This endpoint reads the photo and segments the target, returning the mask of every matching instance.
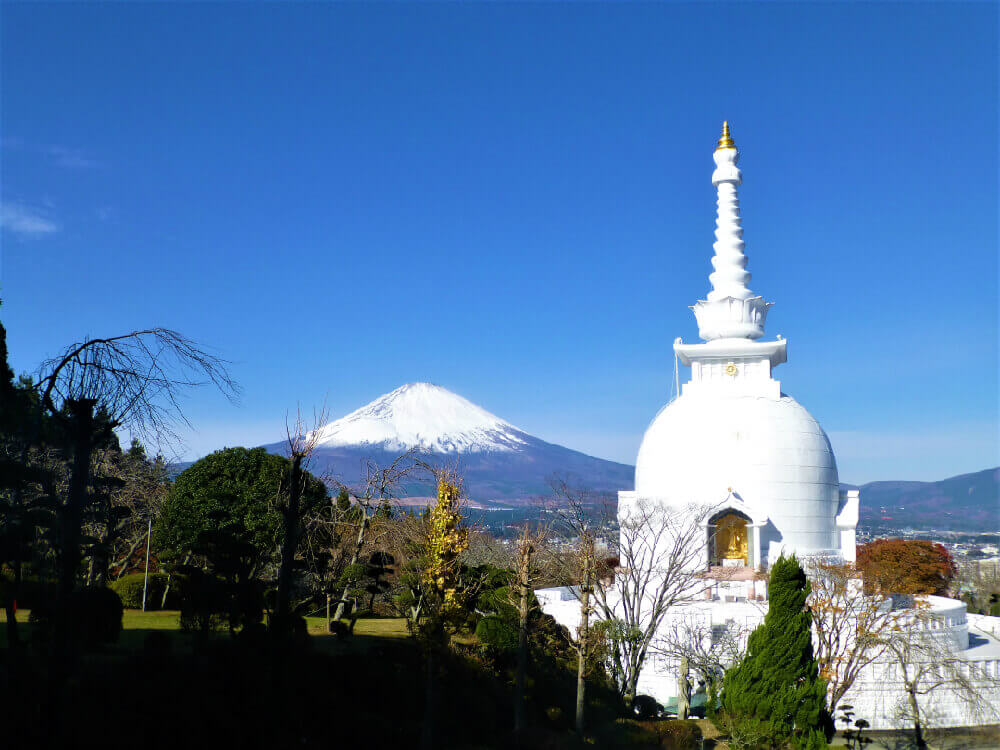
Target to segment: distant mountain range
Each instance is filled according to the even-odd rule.
[[[863,526],[882,526],[901,528],[978,531],[996,531],[1000,528],[1000,467],[974,472],[933,482],[895,481],[879,481],[860,485],[861,497],[860,521]]]
[[[571,483],[599,493],[611,493],[633,486],[634,467],[598,458],[538,439],[441,386],[425,383],[413,383],[402,386],[350,414],[319,429],[319,444],[313,455],[310,468],[313,473],[330,476],[350,486],[360,483],[367,459],[385,466],[406,449],[417,449],[429,463],[460,471],[467,494],[474,504],[484,507],[507,507],[523,505],[541,497],[551,496],[549,479],[558,474]],[[435,495],[433,483],[423,478],[406,483],[402,491],[415,500]],[[281,442],[264,446],[268,451],[287,455],[287,443]]]
[[[484,508],[524,506],[541,497],[551,497],[549,479],[557,474],[573,484],[606,495],[614,503],[617,491],[633,488],[635,467],[594,457],[536,438],[449,390],[429,383],[413,383],[402,386],[350,414],[319,428],[319,442],[310,467],[313,472],[353,486],[359,483],[368,459],[385,466],[406,449],[417,449],[429,463],[458,469],[463,477],[467,493],[474,504]],[[1000,467],[932,482],[882,481],[847,487],[861,489],[861,525],[868,527],[982,531],[1000,530]],[[434,495],[433,482],[425,478],[410,480],[401,490],[415,504]],[[278,442],[264,446],[270,452],[287,455],[287,443]]]

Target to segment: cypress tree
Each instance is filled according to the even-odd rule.
[[[826,684],[819,676],[813,653],[811,633],[811,615],[805,606],[811,587],[799,562],[793,557],[779,559],[772,567],[769,585],[769,609],[762,624],[750,635],[745,657],[725,673],[721,700],[723,716],[731,731],[775,747],[788,744],[801,750],[825,748],[832,733],[832,721],[825,707]]]

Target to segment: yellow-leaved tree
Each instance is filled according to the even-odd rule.
[[[423,619],[417,631],[425,645],[426,659],[425,713],[422,735],[422,748],[434,748],[434,687],[436,679],[436,655],[447,646],[451,634],[464,620],[465,598],[471,594],[461,583],[461,557],[468,547],[469,532],[462,513],[462,489],[460,477],[451,472],[442,472],[438,474],[437,501],[429,510],[425,558],[421,576],[424,593]]]
[[[428,549],[426,566],[423,572],[423,581],[431,596],[431,606],[428,610],[428,625],[445,633],[462,606],[459,584],[461,570],[460,557],[468,547],[469,531],[463,524],[464,517],[461,512],[461,481],[453,474],[442,474],[438,480],[437,502],[429,511]]]

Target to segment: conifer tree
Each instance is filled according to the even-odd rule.
[[[832,735],[832,722],[825,708],[826,685],[820,677],[812,646],[811,615],[805,606],[811,587],[799,562],[793,557],[781,557],[772,567],[769,585],[769,609],[764,621],[749,637],[747,651],[742,661],[727,671],[723,683],[721,719],[734,737],[751,743],[776,747],[788,744],[801,750],[815,750],[826,747],[828,738]]]

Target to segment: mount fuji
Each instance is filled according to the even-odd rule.
[[[350,486],[359,482],[367,459],[384,466],[404,451],[415,449],[427,463],[456,468],[463,477],[465,489],[472,502],[483,507],[518,504],[551,493],[547,480],[558,474],[573,485],[602,493],[632,488],[634,469],[630,466],[594,457],[538,439],[453,392],[431,383],[410,383],[384,395],[344,417],[318,428],[318,445],[312,457],[310,469],[314,474],[331,476]],[[431,481],[423,479],[408,483],[402,490],[412,498],[427,498],[435,494]],[[263,446],[270,452],[287,455],[287,445],[281,442]]]

